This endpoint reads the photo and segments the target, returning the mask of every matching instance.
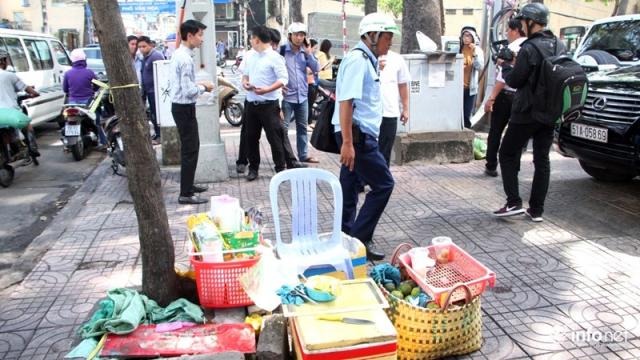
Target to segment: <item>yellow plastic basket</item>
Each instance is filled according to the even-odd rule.
[[[448,356],[467,354],[480,349],[482,345],[482,318],[480,297],[472,298],[471,291],[465,284],[458,284],[454,289],[462,288],[466,294],[464,306],[450,305],[451,296],[455,291],[450,292],[442,309],[427,309],[413,305],[390,294],[380,283],[379,286],[390,305],[385,311],[395,327],[398,334],[398,346],[397,355],[400,360],[436,359]],[[397,261],[397,256],[401,247],[397,248],[391,260],[394,265]]]

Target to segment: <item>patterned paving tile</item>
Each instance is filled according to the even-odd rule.
[[[622,339],[618,338],[614,343],[607,344],[608,348],[621,358],[627,360],[635,360],[640,359],[640,338],[630,338]]]
[[[481,249],[488,253],[497,252],[508,250],[517,253],[523,249],[527,249],[531,246],[522,240],[522,233],[518,230],[501,226],[501,227],[490,229],[484,229],[480,227],[472,230],[468,229],[464,231],[464,235],[477,245]],[[453,227],[457,229],[459,227],[455,226]]]
[[[585,277],[585,276],[571,269],[565,270],[558,270],[551,273],[531,273],[519,276],[524,283],[554,305],[590,300],[599,298],[604,290],[599,286]]]
[[[60,250],[74,248],[89,248],[92,244],[97,234],[97,230],[73,231],[67,230],[61,235],[52,247],[52,249],[56,250]]]
[[[27,346],[35,331],[15,331],[17,332],[5,333],[0,333],[0,358],[7,360],[13,360],[18,359],[20,355]]]
[[[495,322],[530,356],[539,355],[554,352],[558,352],[579,348],[578,344],[572,341],[570,334],[574,332],[583,330],[578,323],[575,322],[555,307],[542,308],[491,315]]]
[[[505,270],[516,276],[523,276],[532,273],[543,273],[554,272],[558,270],[565,270],[569,268],[536,246],[520,247],[515,250],[490,252],[489,256],[504,267]]]
[[[82,323],[88,318],[89,314],[95,303],[106,295],[106,291],[113,288],[126,286],[133,270],[132,266],[108,269],[101,263],[96,269],[78,270],[74,274],[60,296],[58,296],[53,304],[47,312],[40,326],[41,327],[76,326]]]
[[[137,227],[137,222],[136,215],[134,209],[133,204],[127,203],[118,203],[115,208],[108,216],[104,223],[102,225],[101,229],[117,228],[128,227]]]
[[[59,327],[42,328],[38,329],[24,351],[19,358],[21,360],[63,359],[66,354],[70,351],[75,335],[75,328],[72,326],[57,326]]]
[[[44,297],[42,298],[12,299],[4,301],[0,310],[0,333],[10,332],[12,333],[21,330],[35,330],[38,326],[44,316],[55,300],[55,297]]]
[[[519,359],[528,358],[527,354],[504,332],[498,324],[493,321],[489,316],[483,315],[482,321],[483,323],[482,329],[483,343],[481,349],[468,355],[454,357],[457,359],[483,359],[487,360],[500,359]],[[486,303],[483,298],[483,307]]]
[[[592,300],[584,301],[569,304],[557,305],[561,310],[575,321],[593,332],[598,332],[604,335],[611,335],[612,338],[620,336],[626,339],[640,337],[640,313],[634,308],[621,303],[616,299],[603,292],[601,298]]]

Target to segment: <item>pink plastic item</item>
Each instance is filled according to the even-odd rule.
[[[412,267],[411,257],[409,252],[399,255],[400,262],[406,269],[408,274],[427,294],[431,296],[438,305],[443,306],[448,293],[458,285],[461,284],[467,285],[471,291],[473,297],[480,295],[485,291],[487,285],[494,286],[496,277],[495,273],[490,270],[456,245],[452,243],[447,245],[449,252],[448,263],[440,263],[436,262],[436,266],[427,273],[426,278],[420,276]],[[451,296],[451,302],[465,299],[465,290],[459,287]],[[430,258],[436,259],[436,246],[426,246]]]

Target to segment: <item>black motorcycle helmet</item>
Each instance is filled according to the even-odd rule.
[[[531,3],[525,5],[518,13],[515,17],[515,19],[520,20],[531,20],[541,25],[545,26],[548,24],[549,14],[549,10],[544,4],[540,3]]]

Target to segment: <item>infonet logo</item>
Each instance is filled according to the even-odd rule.
[[[601,111],[606,107],[607,103],[607,98],[605,97],[598,97],[600,98],[595,99],[592,106],[596,110]]]

